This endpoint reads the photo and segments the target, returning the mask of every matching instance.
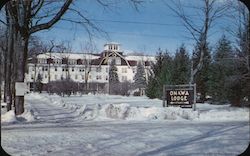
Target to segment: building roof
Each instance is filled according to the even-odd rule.
[[[128,60],[141,61],[150,61],[155,62],[156,60],[155,56],[147,56],[143,55],[145,56],[137,55],[127,55],[124,57]]]
[[[109,42],[103,45],[105,46],[111,44],[120,45],[122,44],[115,42]]]
[[[99,58],[100,56],[95,54],[79,53],[43,53],[45,54],[40,54],[36,57],[38,58],[49,59],[47,58],[58,59],[66,58],[71,59],[90,59],[90,60]]]

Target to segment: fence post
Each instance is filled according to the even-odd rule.
[[[193,109],[195,112],[196,108],[196,84],[197,83],[193,84],[194,90],[194,105]]]
[[[163,85],[163,96],[162,94],[163,107],[165,107],[165,98],[166,100],[165,95],[165,85]]]

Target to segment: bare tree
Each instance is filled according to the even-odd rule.
[[[4,56],[5,56],[6,52],[6,40],[7,36],[6,35],[6,30],[5,32],[4,28],[0,27],[0,103],[2,99],[2,82],[4,79],[4,70],[6,66],[5,64],[5,60],[6,60]]]
[[[38,0],[17,0],[13,1],[10,1],[5,5],[6,9],[6,15],[7,19],[5,23],[8,28],[8,54],[13,53],[15,61],[13,61],[15,66],[13,74],[15,74],[15,78],[13,82],[23,82],[27,63],[28,49],[29,39],[31,35],[37,32],[47,29],[52,28],[58,21],[63,20],[79,24],[84,27],[90,37],[95,31],[100,32],[100,29],[87,18],[82,12],[78,10],[74,7],[73,0],[56,1]],[[24,112],[24,96],[15,96],[15,112],[17,115]],[[64,17],[63,19],[64,14],[69,11],[75,14],[78,18],[71,19]],[[136,7],[142,1],[137,0],[131,0]],[[97,0],[98,3],[104,6],[107,4],[104,0]]]
[[[88,90],[89,90],[89,79],[90,73],[92,69],[92,56],[96,47],[93,42],[89,41],[91,42],[87,42],[83,45],[81,45],[81,50],[82,50],[84,54],[83,55],[83,61],[82,63],[84,67],[83,66],[84,73],[84,77],[85,89]]]
[[[248,75],[249,78],[250,76],[250,56],[249,41],[250,43],[249,34],[250,29],[249,31],[250,25],[249,27],[250,18],[249,11],[245,5],[242,2],[238,1],[236,2],[230,2],[232,3],[231,6],[233,6],[231,10],[232,10],[228,16],[229,16],[229,20],[232,20],[232,22],[234,25],[228,28],[228,26],[226,29],[236,40],[235,48],[240,55],[239,54],[239,58],[242,62],[246,68],[248,74],[243,75],[243,77]]]
[[[224,4],[218,4],[217,5],[216,0],[202,0],[194,4],[188,6],[183,3],[183,1],[179,0],[169,0],[170,4],[164,1],[164,4],[168,6],[181,20],[183,24],[183,25],[188,31],[191,34],[192,38],[200,48],[200,54],[199,61],[196,67],[192,67],[191,72],[190,83],[194,83],[194,77],[202,68],[204,60],[204,51],[205,51],[207,47],[209,30],[213,27],[213,25],[216,21],[217,20],[224,16],[227,9],[228,9],[228,5],[226,3]],[[192,8],[196,15],[191,16],[191,15],[186,14],[185,9],[185,7]],[[197,21],[197,16],[199,20],[201,21]]]

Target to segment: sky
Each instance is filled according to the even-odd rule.
[[[141,52],[147,55],[155,55],[159,48],[164,50],[166,49],[173,54],[180,45],[183,43],[191,54],[195,42],[191,39],[191,35],[183,25],[181,20],[162,2],[165,0],[147,0],[140,5],[137,11],[130,1],[117,0],[115,4],[110,0],[111,4],[107,7],[102,6],[93,0],[76,1],[76,2],[72,7],[78,10],[93,22],[99,28],[107,33],[107,35],[103,33],[95,32],[91,42],[96,46],[96,52],[102,52],[104,43],[113,42],[117,42],[121,44],[122,48],[126,53],[135,52]],[[89,42],[89,38],[85,28],[83,26],[64,21],[61,21],[54,26],[53,29],[42,31],[36,34],[44,40],[66,41],[71,43],[73,52],[81,52],[85,43]],[[221,28],[231,23],[225,20],[217,23],[210,32],[209,37],[209,41],[211,45],[215,44],[221,35],[226,32]],[[192,9],[186,9],[185,13],[194,17],[193,20],[195,24],[199,24],[200,18],[201,17],[193,16],[196,12]],[[81,21],[81,18],[72,12],[70,12],[64,16],[64,18]],[[182,1],[187,5],[197,4],[198,0]],[[225,1],[223,0],[218,0],[218,6]]]

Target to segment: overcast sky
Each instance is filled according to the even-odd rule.
[[[154,55],[158,48],[167,49],[173,54],[179,46],[184,43],[191,54],[194,41],[187,37],[192,37],[183,26],[180,19],[160,0],[148,0],[139,7],[139,11],[136,11],[132,4],[122,0],[116,4],[111,4],[109,8],[104,8],[99,4],[91,0],[81,1],[83,0],[75,2],[74,8],[81,10],[82,13],[92,20],[92,22],[108,33],[109,37],[106,37],[97,33],[93,38],[93,41],[98,49],[97,52],[103,51],[103,45],[108,42],[117,42],[121,44],[123,50],[129,51],[142,52],[149,55]],[[82,26],[66,22],[60,22],[49,31],[43,31],[36,34],[46,40],[53,39],[59,41],[68,41],[72,44],[73,52],[81,52],[81,45],[89,41],[88,36],[85,30]],[[211,44],[214,44],[225,31],[221,28],[231,23],[221,19],[210,32],[209,40]],[[187,9],[185,14],[192,15],[196,13],[193,9]],[[198,0],[189,0],[187,5],[197,4]],[[69,14],[65,17],[77,20],[78,17]],[[198,25],[200,17],[196,16],[197,20],[193,19]],[[219,0],[217,1],[223,3],[223,0]]]

